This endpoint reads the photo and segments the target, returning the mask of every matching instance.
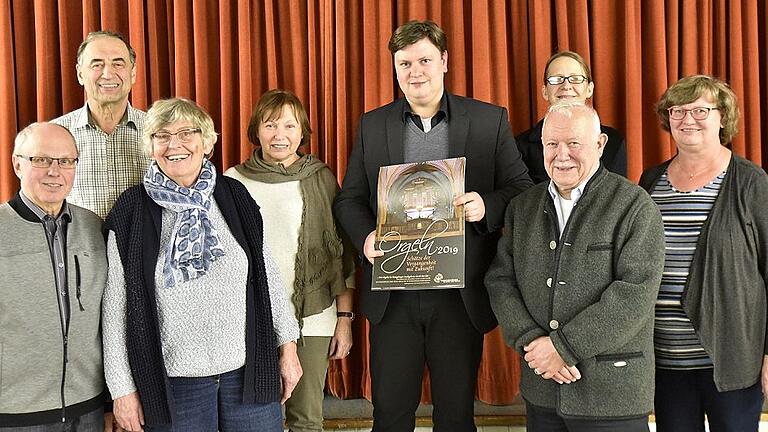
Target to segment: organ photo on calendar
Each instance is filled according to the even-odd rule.
[[[465,221],[463,207],[453,207],[453,199],[464,193],[466,159],[462,157],[449,159],[385,166],[380,168],[377,193],[378,207],[375,248],[384,252],[384,256],[375,258],[373,267],[372,290],[464,288],[464,263]]]

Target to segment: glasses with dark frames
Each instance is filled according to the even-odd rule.
[[[36,168],[49,168],[55,160],[58,164],[59,168],[64,169],[75,169],[79,158],[71,158],[67,157],[57,158],[41,156],[28,156],[17,154],[16,153],[16,157],[24,159],[30,161],[31,165]]]
[[[684,109],[680,107],[668,107],[669,118],[675,120],[681,120],[685,118],[686,114],[690,113],[692,118],[695,120],[703,120],[707,119],[711,110],[720,110],[716,107],[697,107],[689,109]]]
[[[580,84],[584,83],[587,79],[584,75],[575,75],[565,76],[555,75],[546,78],[545,83],[551,85],[559,85],[563,84],[567,80],[571,84]]]

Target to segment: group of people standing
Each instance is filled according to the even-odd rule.
[[[552,56],[545,67],[541,94],[551,105],[544,119],[515,139],[504,108],[447,92],[448,51],[446,34],[432,21],[412,21],[396,29],[388,43],[402,97],[362,116],[341,189],[327,165],[300,150],[312,134],[307,114],[296,95],[276,89],[262,95],[248,123],[248,138],[256,146],[248,160],[222,173],[209,161],[218,139],[211,116],[193,101],[177,98],[156,101],[145,114],[127,101],[136,76],[134,51],[120,34],[91,32],[78,49],[76,71],[89,99],[83,107],[48,123],[34,123],[17,134],[12,163],[22,185],[18,194],[0,209],[0,226],[7,243],[0,264],[0,429],[16,432],[81,431],[280,431],[284,427],[280,405],[284,402],[287,429],[295,431],[321,430],[323,389],[329,360],[345,358],[352,348],[353,294],[356,264],[363,268],[358,304],[370,324],[370,357],[374,431],[413,431],[425,365],[430,370],[434,431],[474,431],[473,404],[484,334],[500,325],[506,342],[524,358],[521,383],[529,431],[648,431],[648,412],[655,410],[658,431],[703,431],[705,414],[713,431],[756,431],[768,379],[767,218],[759,209],[768,194],[768,177],[762,169],[732,153],[728,145],[737,131],[739,113],[735,95],[726,83],[705,75],[684,78],[666,91],[656,107],[663,128],[671,133],[678,151],[674,158],[643,173],[639,187],[626,179],[626,145],[619,131],[603,125],[588,101],[596,89],[588,65],[579,54],[565,50]],[[465,288],[439,290],[371,291],[371,262],[382,254],[375,242],[378,170],[380,166],[466,156],[466,191],[451,203],[466,216]]]

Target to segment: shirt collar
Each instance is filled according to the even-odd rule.
[[[25,195],[23,191],[19,191],[19,195],[23,203],[38,217],[41,222],[48,216],[46,212]],[[58,215],[53,219],[57,221],[63,218],[65,222],[71,221],[71,214],[67,203],[65,200],[62,204],[62,207]]]
[[[570,200],[574,202],[574,204],[580,199],[584,192],[586,186],[599,169],[599,163],[598,166],[587,178],[571,191],[571,196]],[[550,179],[548,187],[548,190],[552,199],[556,201],[565,198],[560,195],[555,184],[553,180]]]
[[[91,116],[90,110],[86,101],[85,105],[79,109],[72,127],[76,129],[88,126],[93,127],[97,127]],[[133,108],[129,101],[125,111],[118,125],[123,126],[131,124],[136,129],[139,114],[137,109]]]
[[[438,110],[433,117],[434,118],[438,117],[443,118],[443,117],[447,120],[449,120],[449,114],[447,93],[443,89],[443,93],[441,97],[440,105]],[[403,109],[403,120],[405,121],[418,115],[414,113],[409,103],[406,99]]]

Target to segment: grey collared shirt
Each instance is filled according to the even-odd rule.
[[[58,294],[60,312],[62,319],[62,329],[65,336],[68,332],[69,314],[70,314],[69,293],[67,278],[66,252],[67,240],[67,226],[71,219],[71,214],[66,202],[63,203],[61,211],[55,218],[49,215],[27,197],[22,191],[20,195],[23,202],[40,220],[45,230],[47,240],[51,257],[51,260],[54,271],[56,289]]]

